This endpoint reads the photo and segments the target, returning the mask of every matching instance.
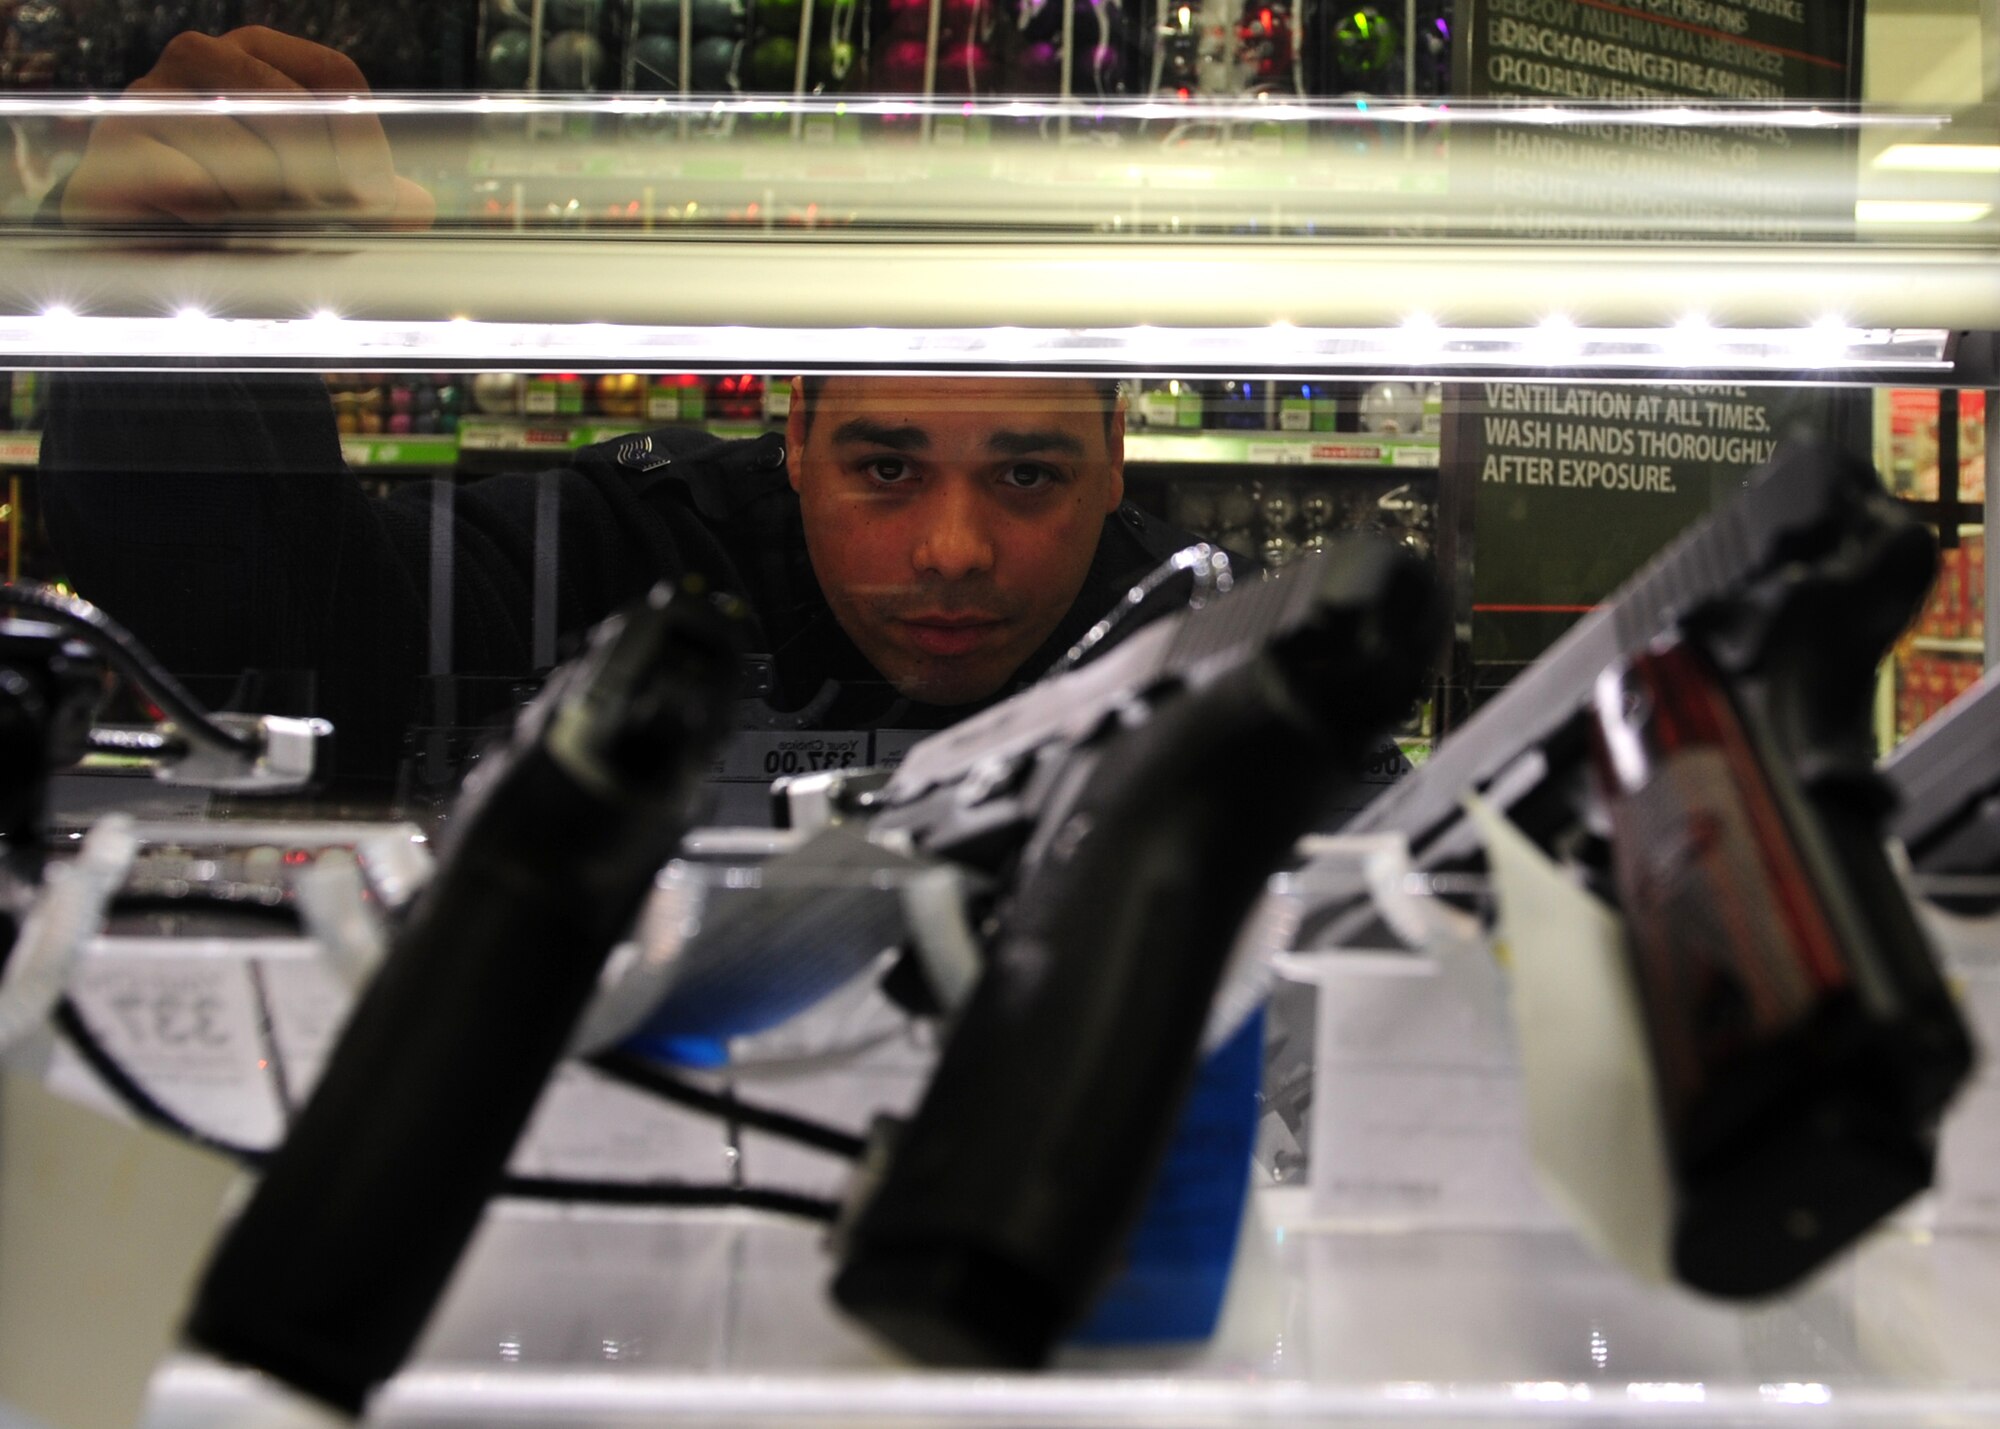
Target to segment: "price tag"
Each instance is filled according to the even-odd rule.
[[[578,1067],[568,1064],[557,1067],[511,1157],[510,1167],[516,1174],[586,1176],[622,1179],[658,1178],[715,1181],[727,1180],[737,1167],[726,1124],[716,1118],[668,1104],[649,1094],[607,1083]]]
[[[1311,449],[1311,461],[1318,463],[1341,464],[1380,464],[1385,461],[1386,447],[1376,443],[1317,443]]]
[[[874,732],[874,745],[871,763],[878,767],[892,769],[900,765],[911,748],[931,735],[935,731],[917,730],[883,729]]]
[[[1363,757],[1355,777],[1332,796],[1327,805],[1327,815],[1352,815],[1371,803],[1383,793],[1384,788],[1410,772],[1414,766],[1394,739],[1384,739]]]
[[[772,781],[783,776],[865,767],[870,761],[870,739],[868,731],[785,731],[747,730],[734,736],[712,764],[708,783],[717,805],[710,822],[767,826],[771,823],[769,791]]]
[[[1339,1222],[1464,1228],[1557,1229],[1566,1224],[1541,1191],[1530,1162],[1521,1076],[1510,1046],[1505,1010],[1497,995],[1468,997],[1465,979],[1447,977],[1429,959],[1399,955],[1332,957],[1319,983],[1317,1065],[1309,1178],[1314,1214]]]
[[[1253,442],[1246,445],[1246,462],[1252,465],[1306,465],[1309,459],[1307,449],[1296,444],[1288,443]]]
[[[116,952],[117,940],[102,939],[82,961],[71,992],[76,1005],[107,1050],[166,1105],[198,1127],[220,1137],[257,1146],[272,1145],[280,1136],[281,1122],[242,939],[175,939],[175,954]]]

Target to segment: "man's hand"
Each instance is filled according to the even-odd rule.
[[[99,120],[61,201],[62,217],[71,222],[222,224],[270,219],[357,222],[402,229],[427,228],[436,209],[429,191],[395,173],[390,147],[378,118],[371,114],[237,114],[207,115],[115,115]],[[129,86],[128,95],[365,96],[370,90],[356,65],[335,50],[262,27],[246,27],[217,38],[190,32],[173,38],[152,70]]]

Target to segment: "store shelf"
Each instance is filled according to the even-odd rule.
[[[350,467],[374,469],[400,467],[443,468],[455,465],[460,447],[458,439],[451,435],[413,435],[344,436],[341,443],[344,458]]]
[[[1436,440],[1322,433],[1244,432],[1142,433],[1127,434],[1126,457],[1130,464],[1318,466],[1434,470],[1439,462]],[[463,454],[558,455],[647,428],[641,423],[606,423],[602,419],[481,417],[464,419],[456,435],[347,435],[341,442],[347,464],[358,469],[452,468]],[[0,468],[35,467],[39,453],[39,434],[31,432],[0,433]],[[724,438],[752,438],[768,429],[756,423],[704,423],[704,429]]]
[[[605,424],[600,421],[553,418],[540,419],[484,418],[465,420],[458,434],[345,435],[341,440],[343,455],[349,466],[374,470],[389,468],[440,469],[455,467],[462,453],[558,454],[645,429],[640,423]],[[0,433],[0,468],[35,467],[39,457],[39,434],[31,432]],[[724,424],[704,428],[724,437],[752,437],[765,429],[753,424]]]
[[[462,419],[458,436],[458,450],[467,453],[555,453],[574,450],[640,429],[634,424],[604,425],[559,417],[541,418]]]
[[[1127,431],[1126,461],[1137,464],[1317,466],[1434,469],[1439,465],[1437,439],[1316,432],[1173,432]]]
[[[347,435],[340,439],[344,458],[351,467],[376,469],[404,467],[427,469],[448,468],[455,464],[460,445],[457,437],[447,434]],[[38,464],[40,436],[35,432],[0,433],[0,468],[32,468]]]
[[[894,237],[749,233],[725,240],[658,236],[323,235],[218,251],[140,251],[78,234],[16,246],[0,282],[2,355],[17,364],[207,362],[323,370],[330,364],[370,370],[987,371],[1371,374],[1422,370],[1440,378],[1541,372],[1771,381],[1813,371],[1914,385],[1952,381],[1948,329],[2000,325],[2000,262],[1990,253],[1897,246],[1370,243],[1112,234],[1093,241],[918,241]],[[89,312],[46,317],[54,294],[90,292]],[[189,294],[206,294],[199,322],[158,316]],[[1691,311],[1708,315],[1699,344],[1673,325]],[[1555,305],[1572,316],[1556,339],[1536,326]],[[1830,294],[1840,295],[1844,327],[1820,329]],[[1417,331],[1405,326],[1420,307],[1441,325]]]
[[[558,453],[578,449],[663,424],[628,421],[608,422],[604,418],[550,416],[542,417],[469,417],[461,420],[457,448],[464,453]],[[762,424],[738,422],[699,423],[702,429],[725,439],[750,438],[767,430]]]

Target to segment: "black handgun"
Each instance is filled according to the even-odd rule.
[[[1883,759],[1881,772],[1898,797],[1889,827],[1906,849],[1913,872],[1923,877],[1925,895],[1942,907],[1966,915],[1984,915],[2000,907],[2000,751],[2000,670],[1989,673]]]
[[[745,614],[735,599],[706,594],[691,577],[599,627],[587,652],[557,673],[517,721],[511,746],[480,762],[462,794],[434,875],[396,931],[387,958],[358,1003],[321,1078],[244,1210],[224,1234],[203,1276],[186,1329],[198,1346],[267,1371],[350,1413],[405,1359],[504,1172],[508,1156],[598,982],[603,965],[692,818],[701,775],[725,735]]]
[[[1435,872],[1482,867],[1479,838],[1459,805],[1469,790],[1497,806],[1547,851],[1584,869],[1621,907],[1660,1088],[1673,1200],[1669,1245],[1676,1274],[1693,1287],[1728,1296],[1766,1293],[1789,1285],[1931,1181],[1937,1119],[1971,1065],[1971,1043],[1884,848],[1890,794],[1875,770],[1870,714],[1875,666],[1919,605],[1936,565],[1931,536],[1887,496],[1871,468],[1809,445],[1787,442],[1734,503],[1680,538],[1352,824],[1350,832],[1405,834],[1417,869]],[[1303,921],[1300,947],[1343,947],[1367,932],[1368,908],[1349,904],[1314,909]]]
[[[908,1354],[936,1363],[1029,1367],[1042,1363],[1113,1273],[1171,1136],[1218,986],[1246,913],[1333,788],[1354,774],[1371,741],[1408,710],[1434,660],[1439,605],[1429,568],[1386,544],[1353,543],[1148,625],[1105,654],[918,746],[884,785],[849,801],[872,837],[987,872],[997,893],[974,913],[983,965],[921,1104],[906,1123],[884,1125],[839,1233],[835,1300]]]

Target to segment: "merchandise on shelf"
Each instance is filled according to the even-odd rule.
[[[1944,709],[1956,697],[1977,682],[1983,672],[1979,659],[1910,647],[1907,643],[1896,660],[1895,710],[1896,740],[1904,739]]]
[[[1310,94],[1333,96],[1447,92],[1451,31],[1450,0],[1425,0],[1408,30],[1401,5],[1324,4],[1316,0],[1193,0],[1144,12],[1127,0],[935,0],[814,0],[808,21],[804,0],[684,0],[645,0],[551,0],[538,35],[527,0],[488,0],[480,11],[475,83],[486,90],[599,91],[788,94],[862,90],[896,94],[1073,96],[1087,100],[1143,92],[1188,98]]]
[[[15,430],[29,430],[39,425],[41,410],[41,386],[39,374],[32,371],[19,371],[4,375],[8,380],[8,396],[7,409],[8,425]]]
[[[1361,430],[1380,435],[1418,435],[1427,430],[1424,395],[1417,386],[1406,382],[1387,381],[1373,384],[1362,395],[1359,406]]]
[[[1160,504],[1168,521],[1270,568],[1325,548],[1334,536],[1362,532],[1392,537],[1425,558],[1431,553],[1435,524],[1434,505],[1405,482],[1372,474],[1344,473],[1340,475],[1291,478],[1267,469],[1257,475],[1195,476],[1165,482]]]
[[[480,10],[480,59],[477,81],[482,88],[500,90],[525,88],[553,92],[592,92],[625,87],[618,59],[623,47],[628,21],[624,6],[611,0],[547,0],[541,8],[541,30],[535,30],[535,8],[526,0],[487,0]]]
[[[761,375],[741,375],[731,374],[712,379],[709,389],[709,415],[712,420],[726,422],[758,422],[763,415],[765,380]]]
[[[1227,379],[1215,384],[1205,412],[1206,425],[1221,429],[1248,430],[1268,430],[1277,427],[1277,413],[1266,406],[1271,383],[1247,379]]]
[[[1171,430],[1199,430],[1203,425],[1204,398],[1201,384],[1190,380],[1169,379],[1142,382],[1128,409],[1131,422],[1138,427]]]
[[[1940,571],[1912,631],[1917,637],[1932,640],[1976,641],[1984,638],[1984,598],[1985,566],[1983,532],[1965,531],[1956,546],[1940,552]]]
[[[1920,499],[1935,499],[1939,496],[1940,394],[1935,390],[1891,389],[1887,394],[1886,476],[1893,491]],[[1983,502],[1985,495],[1985,392],[1973,390],[1958,393],[1958,494],[1962,501]]]
[[[474,408],[482,415],[517,415],[523,410],[524,381],[520,374],[505,372],[483,372],[473,376],[471,383],[471,395]]]
[[[1325,6],[1322,18],[1326,87],[1331,93],[1366,95],[1401,93],[1403,85],[1403,35],[1399,7],[1345,4]]]
[[[647,379],[636,373],[606,373],[594,378],[592,395],[596,412],[609,417],[641,421],[647,417],[650,404]]]
[[[529,416],[580,416],[585,410],[586,383],[581,375],[572,373],[536,374],[528,378],[523,391],[522,410]]]
[[[1339,405],[1332,384],[1324,382],[1278,383],[1278,429],[1288,431],[1308,431],[1331,432],[1337,430]]]
[[[706,412],[706,389],[701,378],[693,374],[669,374],[655,377],[647,390],[645,416],[648,422],[661,424],[681,422],[698,423],[704,419]]]
[[[460,408],[460,380],[445,374],[397,374],[339,374],[326,378],[333,405],[337,429],[344,435],[435,435],[456,432]]]

